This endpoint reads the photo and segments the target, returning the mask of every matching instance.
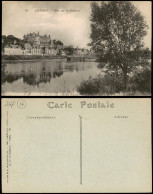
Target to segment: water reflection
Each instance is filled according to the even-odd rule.
[[[3,91],[6,92],[23,92],[23,88],[24,90],[25,86],[28,92],[28,86],[34,86],[30,88],[31,91],[42,92],[41,89],[44,92],[52,91],[56,92],[60,92],[64,89],[70,90],[71,89],[76,88],[76,84],[81,82],[83,79],[95,74],[99,71],[95,62],[68,62],[65,60],[53,60],[51,61],[45,61],[27,62],[7,63],[2,65],[2,77]],[[15,89],[15,84],[19,86]],[[42,87],[40,90],[39,86],[43,86],[43,90]]]
[[[23,82],[28,84],[31,85],[38,85],[42,82],[46,83],[51,81],[52,78],[60,77],[63,73],[63,68],[60,60],[56,67],[54,66],[50,66],[47,62],[43,61],[41,62],[34,62],[26,64],[24,62],[24,65],[18,64],[13,65],[13,64],[4,65],[3,70],[3,83],[7,82],[10,83],[11,83],[21,78],[23,78]]]

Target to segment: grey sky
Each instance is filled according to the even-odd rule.
[[[32,1],[9,1],[3,2],[2,17],[2,35],[8,35],[12,34],[19,38],[23,38],[23,35],[32,32],[40,32],[40,34],[50,34],[52,39],[60,40],[66,45],[72,45],[82,47],[88,47],[86,46],[90,41],[90,23],[89,19],[90,15],[90,10],[91,12],[90,5],[91,1],[36,1],[38,2]],[[151,2],[141,1],[134,2],[134,4],[141,12],[144,15],[148,25],[149,25],[148,35],[145,37],[144,41],[147,47],[151,48]],[[35,12],[36,9],[48,9],[48,12]],[[66,10],[74,10],[71,12],[66,12]],[[55,9],[59,9],[60,11],[55,11]],[[24,11],[28,8],[28,12]],[[63,13],[61,10],[64,10]]]

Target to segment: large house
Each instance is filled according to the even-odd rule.
[[[73,46],[64,46],[62,42],[59,39],[58,41],[54,40],[51,39],[50,35],[40,35],[38,31],[38,33],[32,32],[34,33],[31,33],[24,35],[22,40],[17,38],[16,37],[12,35],[7,36],[2,36],[2,44],[3,48],[2,50],[2,54],[7,55],[45,55],[49,56],[49,55],[53,56],[58,55],[66,56],[66,55],[85,56],[86,56],[92,53],[87,49],[73,48]]]
[[[54,46],[54,44],[52,40],[51,39],[50,35],[40,35],[38,31],[38,33],[33,33],[35,32],[28,34],[23,36],[23,41],[30,44],[33,48],[39,48],[43,47],[48,48],[53,48]]]
[[[4,54],[7,55],[24,55],[24,50],[18,45],[12,45],[8,46],[5,46],[4,50]]]
[[[50,35],[40,35],[39,32],[37,33],[31,33],[23,36],[23,41],[22,39],[23,47],[22,49],[21,46],[17,44],[16,43],[18,42],[14,42],[14,44],[9,44],[5,45],[4,49],[3,50],[3,54],[8,55],[53,55],[53,56],[61,53],[62,47],[64,46],[60,45],[55,45],[53,39],[52,41]],[[3,43],[4,42],[2,38],[2,45]]]

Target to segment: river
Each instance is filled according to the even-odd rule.
[[[87,79],[91,76],[94,76],[100,73],[102,71],[97,67],[98,63],[96,62],[69,62],[65,59],[54,59],[47,61],[36,61],[10,62],[12,63],[7,62],[3,62],[2,67],[2,95],[59,95],[64,95],[68,94],[69,95],[73,94],[79,95],[77,92],[77,87],[82,81]]]

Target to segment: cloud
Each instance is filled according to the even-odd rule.
[[[89,19],[90,15],[90,1],[31,1],[10,1],[6,2],[3,2],[2,7],[3,5],[2,14],[2,34],[7,35],[11,34],[22,39],[24,34],[32,32],[38,32],[38,31],[42,34],[50,34],[53,39],[61,40],[64,44],[68,45],[72,45],[82,47],[86,47],[90,40],[90,23]],[[146,44],[151,48],[151,5],[146,3],[147,4],[136,2],[132,2],[135,4],[145,17],[150,27],[150,30],[147,37],[145,39]],[[61,12],[62,11],[56,12],[55,9],[70,10],[77,10],[79,11],[65,12],[67,11]],[[49,11],[43,12],[36,12],[35,9],[44,9]],[[24,11],[28,9],[28,12]]]
[[[84,10],[87,6],[83,3],[75,2],[76,3],[68,2],[29,2],[19,2],[19,4],[16,2],[4,2],[3,7],[3,12],[2,33],[6,35],[12,34],[20,38],[22,38],[24,34],[29,33],[33,31],[37,32],[38,31],[43,34],[50,34],[53,39],[58,39],[64,42],[64,44],[73,44],[74,46],[85,47],[89,41],[89,35],[90,27],[88,18],[89,14],[90,4],[88,4],[88,11]],[[74,10],[71,12],[55,12],[55,9]],[[48,12],[35,12],[36,9],[48,9]],[[78,12],[73,11],[78,9]],[[28,9],[28,12],[24,11]]]

